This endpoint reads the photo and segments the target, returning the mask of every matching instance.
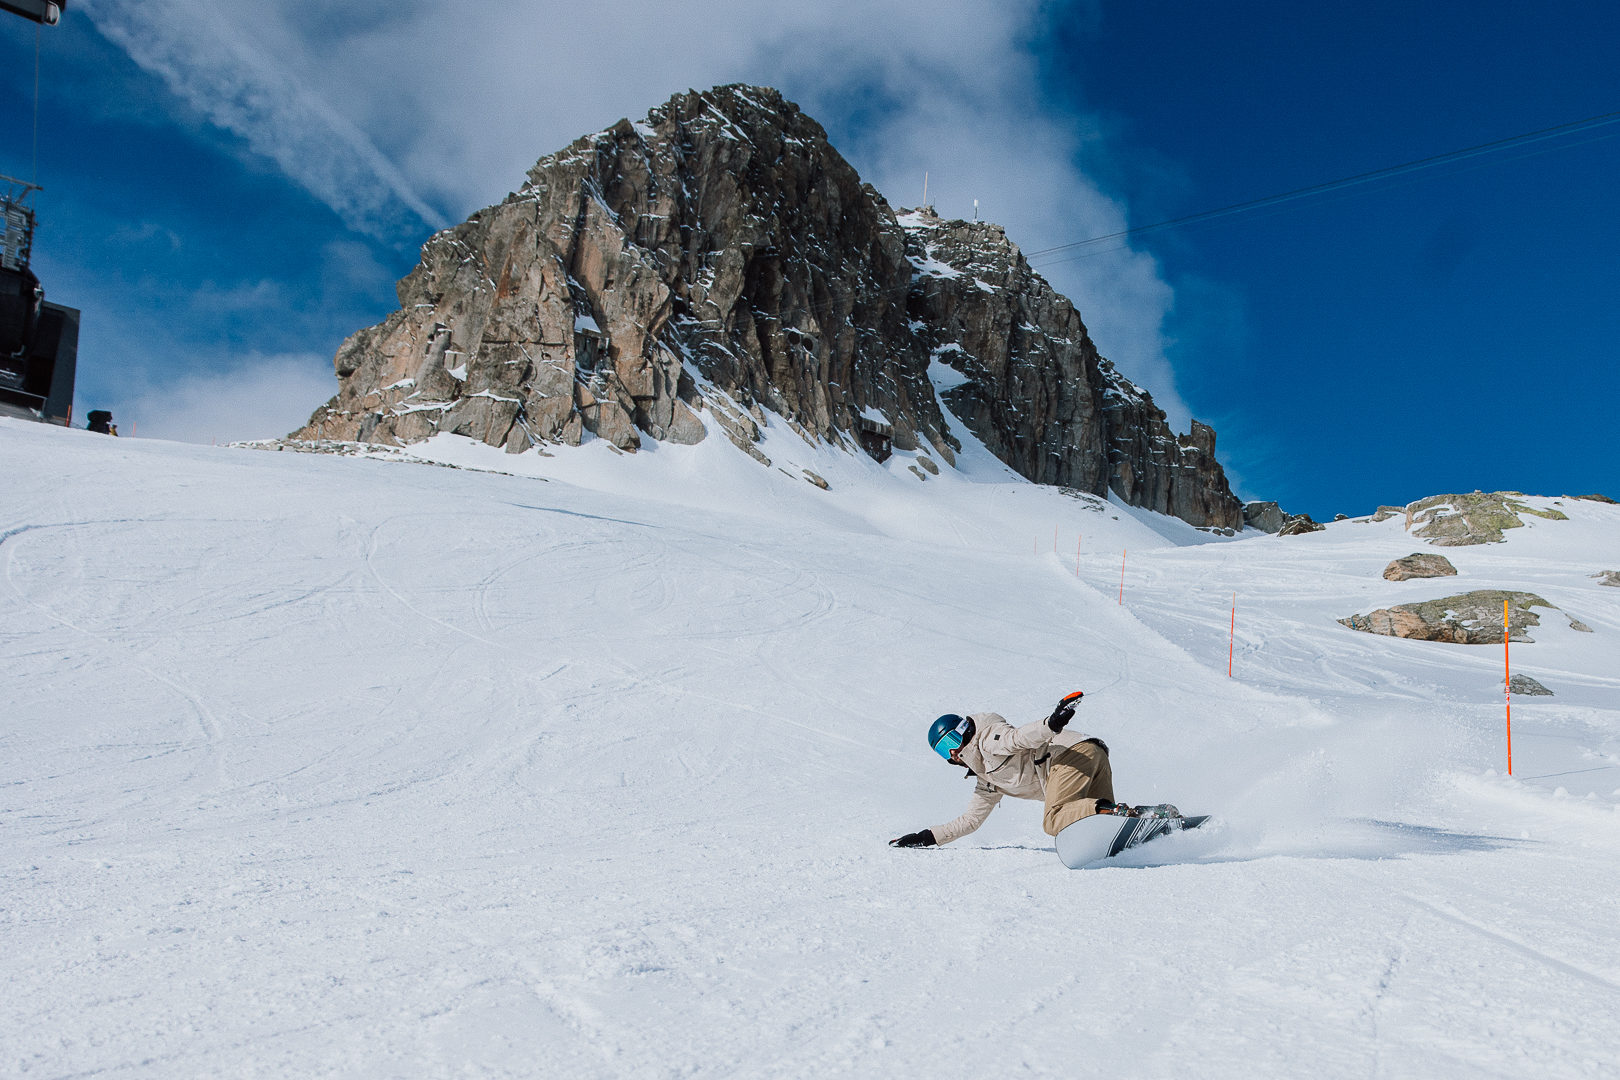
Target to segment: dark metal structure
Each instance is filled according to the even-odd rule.
[[[67,0],[0,0],[0,10],[10,12],[44,25],[56,25],[59,21],[62,9]]]
[[[886,423],[861,416],[857,418],[857,434],[862,448],[879,463],[886,461],[892,453],[893,426]]]
[[[70,424],[75,380],[80,310],[45,301],[44,289],[30,268],[36,217],[29,199],[41,189],[37,183],[0,176],[4,191],[0,196],[0,319],[0,414],[65,425]],[[22,16],[42,26],[58,24],[67,0],[0,0],[0,10]],[[36,33],[35,145],[37,170],[38,98],[38,38]]]
[[[0,175],[5,191],[0,197],[0,223],[4,230],[0,243],[0,412],[66,426],[71,420],[80,315],[79,310],[44,301],[44,289],[29,267],[36,215],[27,201],[39,186]],[[22,0],[0,0],[8,8]]]

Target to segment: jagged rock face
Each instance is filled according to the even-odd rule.
[[[621,122],[537,163],[522,190],[427,241],[418,267],[397,286],[402,310],[347,339],[335,359],[341,389],[292,438],[408,443],[450,431],[519,453],[545,443],[579,444],[586,431],[629,451],[646,438],[693,444],[715,427],[756,458],[763,405],[803,434],[859,453],[930,447],[949,464],[960,445],[949,433],[929,371],[935,356],[956,373],[946,398],[964,424],[1029,480],[1105,493],[1206,526],[1242,528],[1242,511],[1214,457],[1215,432],[1201,423],[1178,439],[1150,399],[1099,356],[1073,306],[1038,277],[998,228],[911,214],[905,224],[828,142],[823,128],[772,89],[735,86],[676,96],[639,123]]]
[[[1539,617],[1530,607],[1558,608],[1536,594],[1495,590],[1481,590],[1430,601],[1400,605],[1338,620],[1342,624],[1354,630],[1396,637],[1464,644],[1501,644],[1503,639],[1503,601],[1509,604],[1508,623],[1511,641],[1533,642],[1527,633],[1529,627],[1539,625]]]
[[[335,360],[342,390],[297,436],[409,443],[447,430],[520,452],[539,442],[578,443],[584,430],[630,450],[643,435],[690,444],[705,437],[697,411],[706,411],[737,444],[753,453],[761,402],[811,434],[841,444],[863,410],[876,409],[892,419],[894,445],[915,450],[921,440],[951,459],[937,402],[916,359],[903,306],[911,275],[903,235],[887,206],[828,143],[821,127],[771,90],[728,87],[678,96],[637,125],[624,121],[537,163],[522,191],[429,240],[418,268],[398,285],[402,310],[345,342]]]
[[[999,225],[942,220],[926,208],[901,215],[917,280],[907,307],[931,365],[934,378],[946,405],[994,454],[1030,480],[1101,494],[1113,489],[1126,502],[1179,517],[1195,525],[1241,529],[1244,525],[1243,505],[1232,493],[1214,454],[1215,431],[1194,420],[1190,434],[1175,436],[1149,395],[1117,372],[1099,353],[1073,304],[1035,273]]]

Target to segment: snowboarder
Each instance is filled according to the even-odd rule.
[[[1097,814],[1129,814],[1130,808],[1114,802],[1108,748],[1100,739],[1064,730],[1084,694],[1076,692],[1063,698],[1049,717],[1014,729],[1000,714],[986,712],[968,715],[946,714],[935,721],[929,731],[929,745],[949,763],[964,767],[977,781],[965,813],[948,823],[896,838],[890,845],[900,847],[944,845],[976,830],[1005,795],[1044,801],[1043,829],[1051,837],[1072,823]]]

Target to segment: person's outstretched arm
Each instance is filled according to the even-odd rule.
[[[980,827],[1003,797],[1001,792],[981,780],[976,784],[967,808],[962,815],[943,825],[901,837],[891,842],[893,846],[905,847],[943,845],[968,834]]]

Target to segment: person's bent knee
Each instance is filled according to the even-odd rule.
[[[1069,825],[1083,819],[1097,814],[1098,798],[1084,798],[1070,801],[1061,805],[1047,808],[1043,818],[1043,829],[1047,835],[1055,836]]]

